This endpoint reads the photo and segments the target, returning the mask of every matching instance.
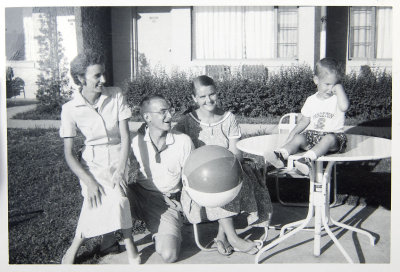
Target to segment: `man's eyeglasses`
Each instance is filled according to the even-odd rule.
[[[156,113],[160,114],[164,117],[166,117],[168,112],[169,112],[172,117],[175,113],[175,108],[172,108],[172,107],[168,109],[163,109],[159,111],[155,112],[148,111],[148,113]]]

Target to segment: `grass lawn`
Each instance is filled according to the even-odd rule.
[[[80,193],[80,186],[78,180],[68,167],[64,159],[63,150],[63,142],[56,129],[47,130],[43,129],[8,129],[8,194],[9,216],[9,264],[45,264],[60,263],[61,258],[70,244],[73,238],[83,198]],[[100,238],[94,238],[87,241],[78,253],[77,263],[97,263]],[[83,137],[78,137],[78,142],[83,143]],[[138,222],[137,231],[140,231],[141,222]]]
[[[63,143],[56,129],[8,129],[8,182],[9,228],[9,264],[45,264],[60,263],[61,258],[72,240],[75,230],[82,202],[78,180],[68,167],[63,156]],[[366,204],[374,206],[382,206],[390,210],[391,188],[390,158],[376,162],[349,163],[338,165],[338,186],[339,202],[345,202],[349,204]],[[88,240],[78,252],[77,263],[84,264],[98,263],[100,238],[94,238]],[[292,182],[283,180],[285,188],[282,198],[294,201],[299,200],[307,200],[308,182]],[[273,179],[267,179],[267,185],[270,190],[272,200],[276,201]],[[142,222],[137,222],[133,230],[137,232],[144,230]],[[83,137],[78,137],[78,141],[83,142]]]

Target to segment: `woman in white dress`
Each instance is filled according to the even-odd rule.
[[[79,87],[79,91],[76,91],[72,100],[62,106],[60,135],[64,140],[64,151],[67,164],[79,179],[84,199],[74,239],[62,260],[62,264],[73,264],[78,250],[85,239],[109,233],[121,229],[128,255],[128,261],[132,264],[140,264],[140,258],[132,236],[132,222],[129,201],[126,195],[127,177],[128,169],[127,165],[129,148],[129,137],[128,120],[131,116],[131,112],[119,88],[111,87],[105,87],[105,68],[103,56],[91,51],[87,51],[77,56],[71,63],[71,74],[74,81]],[[86,139],[81,160],[77,159],[73,152],[74,138],[78,128]]]

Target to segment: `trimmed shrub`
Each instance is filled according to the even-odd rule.
[[[19,77],[14,77],[13,67],[7,67],[6,72],[6,98],[12,98],[12,97],[20,95],[21,90],[23,90],[25,85],[25,84],[24,80]]]
[[[157,93],[166,97],[178,111],[184,111],[192,104],[191,93],[191,82],[185,73],[174,73],[170,76],[163,72],[157,73],[143,73],[137,77],[132,81],[126,82],[125,87],[125,91],[127,94],[127,100],[132,110],[139,104],[144,96]]]
[[[392,75],[384,71],[378,71],[374,72],[362,73],[357,77],[354,72],[345,76],[343,80],[343,85],[350,101],[350,107],[346,114],[349,117],[357,117],[363,120],[371,120],[391,116],[392,112]]]
[[[260,75],[256,76],[245,76],[241,74],[231,75],[215,81],[222,109],[231,111],[237,115],[248,117],[259,117],[280,116],[288,112],[299,112],[307,97],[316,92],[316,87],[313,81],[313,71],[308,65],[280,68],[278,73],[267,76]],[[354,117],[364,121],[390,116],[392,105],[391,97],[392,83],[392,77],[390,73],[384,72],[362,73],[358,76],[353,73],[344,76],[342,82],[350,101],[350,107],[347,113],[347,117]],[[154,93],[161,93],[169,100],[177,110],[182,112],[193,107],[191,96],[191,81],[194,76],[181,73],[175,73],[170,76],[163,72],[159,73],[146,72],[140,75],[131,82],[126,83],[126,89],[129,106],[133,108],[138,105],[141,99],[146,95]]]

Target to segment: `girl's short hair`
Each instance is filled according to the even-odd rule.
[[[314,72],[317,77],[325,76],[327,72],[332,73],[334,73],[338,79],[339,80],[341,80],[342,76],[342,68],[338,61],[336,59],[332,58],[323,58],[316,63]]]
[[[195,78],[192,83],[192,94],[195,95],[196,95],[196,89],[202,86],[215,86],[214,80],[210,77],[206,75],[202,75]]]
[[[76,56],[71,62],[70,67],[70,73],[75,84],[82,86],[82,84],[78,77],[79,76],[84,76],[86,72],[88,66],[98,64],[102,65],[105,64],[104,56],[98,52],[94,51],[90,49],[86,49],[81,53]]]

